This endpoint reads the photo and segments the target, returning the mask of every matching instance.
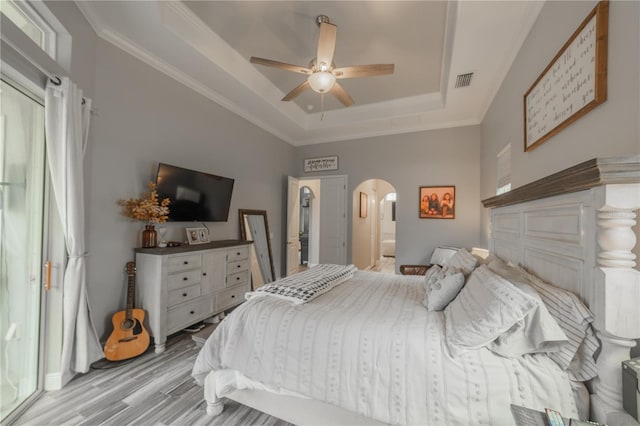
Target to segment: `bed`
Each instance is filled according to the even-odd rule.
[[[558,364],[544,354],[528,354],[514,358],[500,357],[485,347],[451,355],[446,336],[445,312],[429,312],[421,306],[425,278],[357,272],[352,278],[304,305],[293,305],[275,298],[252,298],[229,315],[204,346],[194,368],[194,377],[204,385],[209,414],[216,415],[222,408],[222,395],[296,424],[495,424],[512,423],[508,405],[512,403],[538,409],[548,406],[576,418],[580,409],[574,397],[574,384]],[[595,159],[484,202],[491,210],[490,251],[503,261],[519,265],[547,282],[576,294],[593,313],[593,327],[601,343],[594,369],[597,377],[590,382],[591,419],[610,424],[635,424],[622,409],[620,360],[628,359],[630,349],[640,337],[640,276],[633,256],[635,212],[640,208],[640,158]]]

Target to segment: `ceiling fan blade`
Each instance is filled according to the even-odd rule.
[[[393,74],[394,70],[394,64],[372,64],[370,65],[364,65],[344,67],[334,69],[333,72],[334,76],[338,79],[351,78],[356,78],[373,76]]]
[[[337,26],[329,23],[320,23],[320,30],[318,39],[317,54],[317,64],[325,63],[327,67],[331,67],[335,50]]]
[[[312,72],[309,68],[281,62],[262,58],[255,57],[251,57],[249,62],[256,64],[277,68],[307,75],[310,75]]]
[[[344,88],[337,83],[336,82],[330,91],[346,108],[352,105],[353,105],[354,101],[353,100],[350,96],[345,90]]]
[[[290,101],[298,96],[304,91],[310,87],[310,86],[307,80],[305,80],[305,81],[295,88],[290,92],[283,98],[282,97],[282,101]]]

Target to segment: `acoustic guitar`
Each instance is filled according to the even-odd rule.
[[[135,279],[136,268],[134,262],[128,262],[125,269],[128,276],[127,306],[126,310],[115,313],[112,317],[113,330],[105,345],[104,350],[106,359],[112,361],[119,361],[135,357],[145,352],[149,346],[150,340],[149,334],[143,325],[145,314],[142,309],[134,309]]]

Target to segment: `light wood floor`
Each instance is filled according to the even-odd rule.
[[[386,273],[395,274],[395,257],[382,257],[379,261],[377,266],[371,267],[366,270],[370,271]]]
[[[214,419],[206,415],[203,388],[195,384],[191,376],[191,370],[199,349],[191,338],[192,334],[184,333],[167,340],[167,351],[159,355],[154,354],[152,349],[127,364],[110,369],[94,370],[73,380],[63,390],[47,392],[13,424],[20,425],[118,425],[254,425],[287,426],[286,422],[232,401],[226,401],[223,413]],[[97,364],[114,365],[105,361]]]

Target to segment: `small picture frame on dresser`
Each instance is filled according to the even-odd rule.
[[[194,245],[208,243],[210,242],[209,238],[209,234],[207,228],[203,227],[199,227],[197,228],[186,228],[187,241],[189,245]]]

